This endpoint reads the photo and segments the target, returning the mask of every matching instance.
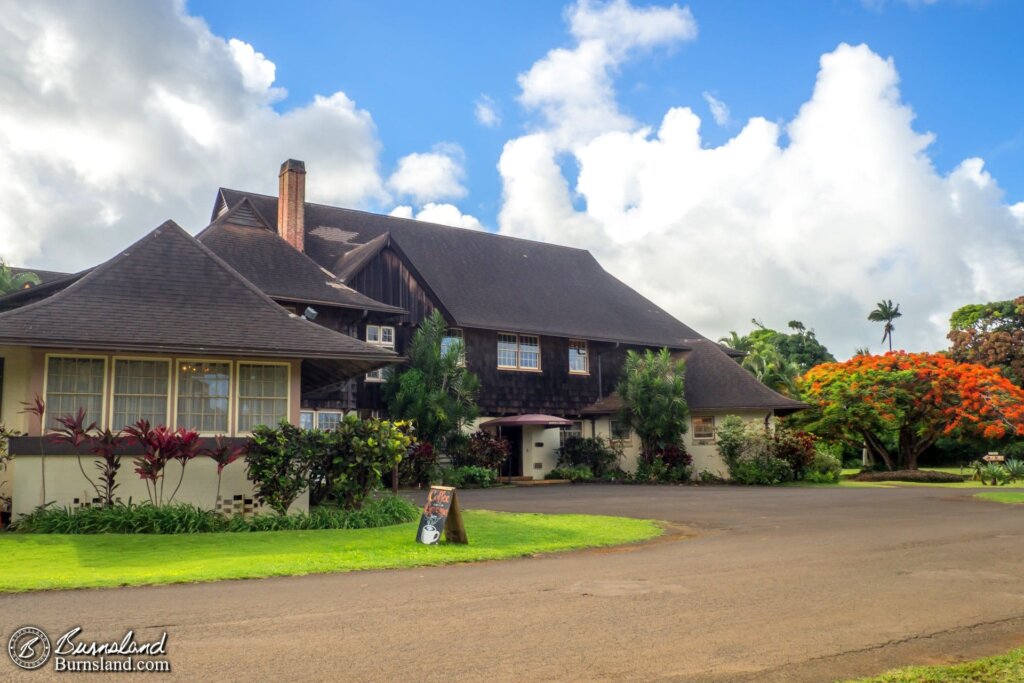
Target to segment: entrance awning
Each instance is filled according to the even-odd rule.
[[[553,427],[570,426],[574,423],[570,420],[554,416],[541,414],[524,414],[526,415],[509,416],[490,420],[480,424],[481,427],[514,426],[538,426]]]

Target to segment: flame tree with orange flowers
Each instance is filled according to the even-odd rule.
[[[889,469],[916,469],[919,457],[940,437],[977,436],[995,440],[1010,436],[1024,436],[1024,391],[1005,378],[999,371],[978,364],[960,363],[942,354],[896,352],[878,356],[857,356],[845,362],[821,364],[806,373],[802,381],[803,399],[812,406],[805,417],[807,428],[821,437],[865,445],[874,459],[883,461]]]

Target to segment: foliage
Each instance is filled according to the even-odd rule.
[[[791,397],[798,394],[797,380],[800,375],[818,364],[835,361],[834,357],[822,343],[817,340],[815,332],[806,328],[802,322],[794,320],[789,322],[790,333],[784,333],[768,328],[756,319],[752,322],[756,328],[748,334],[741,336],[734,331],[727,337],[722,337],[719,342],[747,354],[737,361],[760,381],[775,390]]]
[[[1018,492],[993,492],[989,493],[982,493],[974,494],[975,498],[1011,505],[1024,505],[1024,493]]]
[[[1024,460],[1012,458],[1006,460],[1004,464],[1006,470],[1012,480],[1017,481],[1024,480]]]
[[[594,477],[601,478],[607,473],[616,471],[622,455],[621,449],[613,446],[602,437],[579,437],[573,436],[567,438],[559,451],[557,462],[559,466],[585,466],[590,469]]]
[[[216,468],[218,480],[216,495],[216,501],[220,501],[221,486],[223,470],[228,466],[240,458],[246,453],[243,447],[230,445],[225,442],[221,436],[215,438],[214,447],[203,450],[202,455],[209,457],[217,464]]]
[[[440,468],[438,455],[431,443],[420,441],[411,447],[405,458],[401,461],[399,469],[399,480],[401,484],[409,486],[424,486],[440,479]]]
[[[400,568],[533,556],[537,554],[637,542],[658,536],[664,531],[655,521],[606,516],[517,514],[470,510],[462,512],[472,545],[446,544],[428,546],[412,543],[416,522],[375,529],[269,532],[247,534],[137,535],[39,536],[31,534],[0,534],[0,555],[4,560],[4,571],[0,572],[0,592],[130,585],[161,584],[318,573]]]
[[[1012,479],[1010,472],[1002,465],[994,462],[990,463],[978,461],[975,466],[975,478],[981,481],[984,485],[999,486],[1006,485],[1010,483]]]
[[[469,436],[467,440],[456,450],[451,455],[452,463],[457,467],[475,467],[496,470],[509,458],[511,451],[511,445],[507,440],[482,430],[478,430]]]
[[[411,433],[411,424],[401,421],[397,422],[375,419],[360,420],[354,414],[349,414],[341,421],[336,429],[328,434],[327,441],[331,459],[330,483],[332,496],[343,509],[359,509],[370,493],[381,485],[382,476],[398,465],[415,441]]]
[[[177,503],[159,506],[151,504],[115,504],[110,506],[73,509],[48,506],[41,507],[19,519],[13,530],[30,533],[66,534],[180,534],[320,529],[353,529],[385,526],[413,521],[418,515],[418,508],[405,499],[389,496],[369,502],[362,510],[350,511],[321,506],[308,514],[240,516],[230,517],[186,503]]]
[[[722,422],[716,434],[719,453],[727,465],[731,478],[738,483],[754,485],[774,485],[802,478],[813,468],[815,456],[815,441],[812,435],[781,425],[773,430],[753,424],[748,424],[736,416],[728,416]]]
[[[0,491],[4,488],[6,481],[4,477],[9,463],[12,459],[9,449],[9,440],[11,437],[18,436],[19,432],[9,429],[0,424]],[[0,494],[0,513],[10,513],[12,502],[11,497],[6,495]],[[2,522],[0,522],[0,527],[2,527]]]
[[[75,415],[62,416],[55,419],[57,427],[49,439],[56,443],[66,443],[75,450],[81,472],[104,505],[112,505],[114,501],[114,492],[119,486],[116,480],[121,466],[119,451],[127,439],[123,431],[114,432],[108,428],[100,430],[95,423],[86,424],[86,410],[80,407]],[[81,457],[82,448],[98,457],[94,464],[99,473],[96,481],[89,477],[85,470]],[[35,407],[37,411],[41,405],[40,401]]]
[[[8,264],[0,257],[0,295],[7,294],[34,285],[40,284],[40,278],[34,273],[28,272],[14,273]]]
[[[700,483],[705,484],[718,484],[726,482],[721,476],[716,473],[706,469],[703,469],[698,473],[697,478]]]
[[[573,482],[582,481],[588,481],[594,479],[595,475],[589,466],[585,465],[561,465],[551,470],[545,477],[545,479],[554,480],[569,480]]]
[[[865,444],[872,455],[889,469],[916,469],[920,455],[941,437],[978,435],[990,440],[1024,433],[1024,390],[1012,384],[997,371],[977,364],[959,363],[942,354],[891,352],[882,356],[858,356],[844,362],[824,364],[809,371],[803,380],[804,398],[812,407],[803,418],[807,428],[821,438],[844,441],[853,445]]]
[[[978,363],[1001,371],[1003,375],[1018,386],[1024,386],[1024,296],[1011,300],[967,305],[955,311],[951,317],[948,338],[951,343],[950,356],[960,362]]]
[[[682,443],[682,438],[688,428],[689,411],[684,396],[685,365],[683,361],[674,360],[668,350],[664,348],[657,352],[646,350],[641,354],[631,350],[627,352],[624,368],[617,390],[624,404],[620,419],[637,433],[641,442],[641,459],[650,463],[662,449]]]
[[[310,471],[317,456],[323,457],[320,443],[313,443],[321,432],[303,430],[283,420],[276,428],[257,424],[248,440],[245,448],[248,479],[253,482],[258,499],[283,516],[289,507],[308,486],[310,478]]]
[[[747,423],[737,415],[729,415],[723,420],[716,430],[717,449],[727,466],[731,466],[743,453],[747,440]]]
[[[445,485],[461,488],[489,488],[498,485],[498,476],[495,469],[477,466],[468,465],[466,466],[450,467],[443,470],[442,477]]]
[[[143,454],[134,459],[135,471],[145,481],[151,502],[158,506],[170,503],[180,488],[187,464],[201,453],[201,446],[198,432],[180,427],[174,430],[162,425],[152,427],[148,421],[144,419],[125,429],[126,436],[143,448]],[[166,465],[173,461],[178,462],[180,466],[179,479],[169,498],[164,499],[164,489],[166,481]]]
[[[901,470],[897,471],[863,471],[854,477],[855,482],[890,482],[929,483],[951,483],[964,484],[964,477],[952,473],[930,470]]]
[[[384,389],[391,416],[414,422],[419,437],[444,453],[449,453],[450,440],[477,417],[478,411],[475,402],[479,389],[479,378],[465,367],[462,342],[456,342],[443,351],[442,342],[446,335],[446,322],[437,310],[423,322],[411,341],[408,367],[389,374]]]
[[[662,457],[657,457],[650,461],[640,460],[637,465],[637,469],[632,480],[637,483],[685,483],[690,481],[692,476],[692,467],[688,464],[677,463],[673,465],[668,464]]]
[[[805,472],[813,466],[816,454],[815,437],[809,433],[786,427],[784,424],[780,424],[771,434],[770,452],[773,456],[787,462],[793,473],[793,479],[798,480],[803,479]]]
[[[813,483],[839,483],[842,472],[842,464],[838,456],[829,449],[821,444],[817,444],[813,460],[809,468],[804,472],[803,480]]]
[[[869,321],[884,323],[883,328],[883,336],[881,342],[884,344],[888,339],[889,351],[892,352],[892,334],[895,328],[892,322],[903,315],[899,309],[899,303],[895,304],[890,300],[879,301],[874,310],[869,313],[868,318]]]

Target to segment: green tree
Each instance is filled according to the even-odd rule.
[[[797,378],[813,367],[822,363],[834,362],[835,358],[817,338],[813,330],[808,330],[801,321],[793,320],[787,325],[793,332],[783,333],[767,327],[759,320],[753,319],[754,330],[742,336],[732,330],[729,336],[720,338],[719,342],[745,353],[744,357],[736,360],[760,381],[775,390],[790,396],[797,396]]]
[[[637,433],[641,442],[641,455],[648,463],[653,462],[661,451],[668,447],[679,446],[687,430],[689,413],[684,393],[685,362],[673,358],[667,349],[654,352],[648,349],[641,354],[631,350],[627,354],[623,374],[616,389],[625,405],[619,418]]]
[[[948,338],[951,342],[950,354],[956,361],[976,363],[1000,370],[1003,375],[1019,386],[1024,386],[1024,296],[1010,300],[967,305],[954,312],[951,317]]]
[[[409,362],[406,367],[389,373],[384,387],[391,417],[398,419],[406,419],[415,423],[418,440],[429,442],[440,452],[447,452],[453,438],[460,434],[463,428],[477,417],[478,411],[475,401],[479,390],[479,378],[465,367],[462,343],[458,341],[448,344],[442,351],[442,342],[446,336],[446,322],[436,310],[421,326],[414,336],[409,349]]]
[[[883,336],[881,342],[884,344],[888,339],[889,351],[892,351],[892,334],[895,328],[893,324],[894,320],[902,316],[902,314],[899,309],[899,304],[893,304],[892,300],[884,300],[879,302],[874,310],[869,313],[868,320],[874,322],[880,322],[884,323],[883,330]]]
[[[7,294],[24,288],[29,285],[37,285],[41,282],[39,278],[35,273],[27,272],[15,273],[7,264],[3,259],[0,259],[0,295]]]

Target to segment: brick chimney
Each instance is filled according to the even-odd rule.
[[[306,174],[304,162],[298,160],[290,159],[282,164],[279,177],[278,218],[278,233],[282,237],[300,252],[304,251],[304,240],[305,228],[304,215],[305,193],[305,178]]]

